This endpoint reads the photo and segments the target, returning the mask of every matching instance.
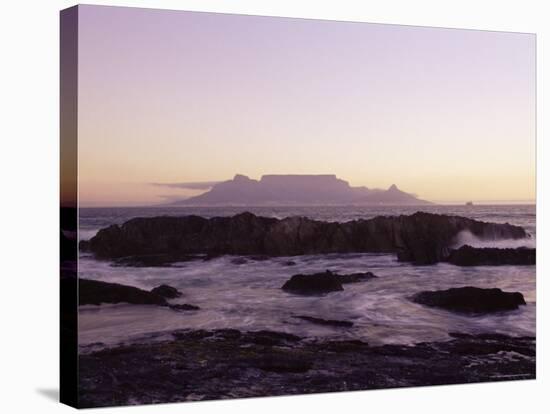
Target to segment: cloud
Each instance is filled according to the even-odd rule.
[[[151,185],[162,187],[182,189],[195,190],[208,190],[222,181],[206,181],[204,182],[195,182],[173,183],[151,183]]]

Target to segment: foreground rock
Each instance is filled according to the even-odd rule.
[[[400,260],[423,264],[435,263],[446,259],[456,236],[466,230],[476,237],[484,240],[517,239],[529,237],[523,228],[507,224],[486,223],[462,217],[423,213],[419,212],[408,216],[377,217],[366,220],[356,220],[344,223],[316,221],[303,217],[290,217],[283,219],[260,217],[250,213],[243,213],[230,217],[216,217],[208,219],[199,216],[134,218],[119,226],[115,225],[102,229],[89,241],[80,243],[81,250],[90,250],[97,258],[110,259],[162,255],[164,264],[171,257],[178,258],[202,254],[214,256],[224,254],[264,257],[269,256],[290,256],[310,254],[345,253],[397,253]]]
[[[288,292],[304,295],[310,295],[323,294],[338,291],[342,291],[343,289],[342,285],[337,275],[329,271],[326,272],[306,275],[300,274],[295,275],[282,286],[282,289]]]
[[[452,250],[447,260],[449,263],[460,266],[503,265],[536,265],[536,249],[523,247],[521,248],[475,248],[469,245],[465,245],[456,250]]]
[[[415,295],[412,300],[417,303],[432,307],[437,307],[457,312],[472,313],[488,313],[518,309],[519,305],[525,305],[526,303],[522,294],[518,292],[505,292],[498,288],[488,289],[473,287],[462,287],[436,291],[427,291],[421,292]]]
[[[129,345],[79,355],[79,386],[81,407],[88,407],[267,396],[465,383],[486,382],[535,378],[535,339],[527,337],[518,338],[489,334],[476,336],[456,333],[446,342],[421,343],[414,346],[390,345],[373,347],[359,340],[328,340],[306,341],[289,334],[265,331],[255,332],[242,332],[232,329],[212,331],[177,331],[171,341]]]

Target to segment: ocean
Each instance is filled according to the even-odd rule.
[[[95,306],[81,306],[79,312],[79,343],[81,353],[116,344],[163,339],[173,330],[232,328],[242,330],[269,330],[286,332],[309,338],[359,339],[372,344],[411,344],[449,339],[449,332],[480,333],[485,332],[534,336],[536,323],[536,283],[535,266],[500,266],[460,267],[444,263],[430,266],[419,266],[398,262],[393,254],[340,254],[279,257],[261,261],[247,260],[241,264],[232,263],[234,258],[226,256],[207,261],[192,261],[158,268],[113,267],[109,262],[97,260],[88,254],[79,255],[79,277],[124,284],[149,289],[164,283],[177,288],[184,294],[171,303],[188,303],[200,306],[200,311],[178,312],[162,307],[120,304]],[[483,221],[515,224],[523,227],[532,237],[524,240],[507,240],[489,243],[478,240],[469,234],[461,234],[455,243],[479,246],[518,247],[524,245],[534,248],[536,241],[536,205],[484,205],[464,206],[432,205],[423,207],[403,206],[225,207],[80,208],[79,213],[79,239],[88,240],[101,228],[114,224],[120,224],[132,218],[165,215],[179,216],[193,214],[205,217],[226,216],[248,211],[258,215],[281,218],[297,215],[319,220],[340,222],[383,215],[411,214],[417,211],[464,216]],[[410,297],[419,291],[444,289],[461,286],[492,287],[521,292],[528,303],[517,310],[488,315],[468,316],[423,306],[410,301]],[[315,297],[300,296],[281,291],[281,286],[294,274],[319,272],[329,270],[342,274],[371,271],[379,278],[362,283],[347,285],[343,291]],[[352,328],[316,325],[295,317],[299,315],[354,322]],[[293,261],[296,265],[288,266],[287,261]]]

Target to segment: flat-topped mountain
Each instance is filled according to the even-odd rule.
[[[304,205],[327,204],[331,205],[350,204],[378,204],[419,205],[432,204],[429,202],[418,198],[414,195],[401,191],[394,185],[386,190],[350,186],[348,182],[331,174],[321,175],[263,175],[260,180],[255,180],[243,175],[237,174],[233,179],[216,184],[206,193],[184,200],[175,203],[179,205]]]

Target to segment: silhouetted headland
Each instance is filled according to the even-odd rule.
[[[409,205],[424,205],[433,203],[417,198],[415,195],[400,191],[395,184],[385,190],[362,187],[351,187],[347,181],[342,180],[331,174],[321,175],[263,175],[260,180],[255,180],[243,175],[237,174],[233,179],[216,184],[206,193],[173,203],[179,205],[321,205],[360,204]]]

